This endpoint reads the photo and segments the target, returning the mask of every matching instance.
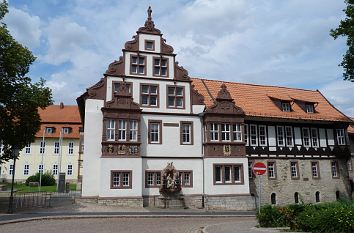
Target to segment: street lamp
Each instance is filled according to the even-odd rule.
[[[13,213],[13,194],[15,173],[16,169],[15,170],[16,161],[18,157],[19,153],[19,148],[18,150],[17,146],[12,146],[12,153],[14,162],[13,163],[12,181],[11,188],[11,192],[9,200],[9,206],[8,213]]]

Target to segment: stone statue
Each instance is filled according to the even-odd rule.
[[[165,195],[170,194],[175,194],[181,191],[181,187],[179,178],[179,174],[173,165],[173,162],[169,162],[166,167],[165,167],[161,173],[161,178],[160,193]]]

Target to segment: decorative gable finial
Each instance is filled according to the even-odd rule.
[[[151,21],[152,19],[151,15],[152,13],[151,6],[149,6],[147,11],[148,15],[148,21]]]
[[[227,90],[227,86],[223,83],[222,83],[220,91],[218,93],[216,100],[224,100],[233,101],[233,97],[232,99],[230,92]]]
[[[146,20],[144,25],[146,29],[146,30],[151,31],[155,30],[155,26],[151,16],[152,12],[151,7],[150,5],[147,11],[148,15],[148,16],[147,20]]]

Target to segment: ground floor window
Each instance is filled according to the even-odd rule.
[[[182,187],[191,187],[193,186],[192,171],[179,171],[180,183]]]
[[[111,171],[111,189],[131,189],[132,187],[132,171]]]
[[[161,183],[161,171],[146,171],[145,174],[145,187],[150,187],[148,188],[156,187],[160,187]]]
[[[320,202],[320,193],[318,190],[315,194],[315,198],[316,202]]]
[[[276,195],[277,194],[273,193],[271,195],[271,204],[275,205],[276,203]]]
[[[214,164],[214,184],[218,185],[219,184],[243,184],[243,165],[241,164]]]

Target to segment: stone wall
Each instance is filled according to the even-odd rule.
[[[255,210],[256,206],[255,205],[255,200],[253,196],[249,195],[233,195],[225,196],[221,195],[219,196],[206,196],[205,199],[205,209],[208,210]]]
[[[173,208],[183,208],[198,209],[202,209],[203,207],[203,196],[201,195],[181,195],[180,198],[176,199],[172,198],[171,200],[167,200],[167,201],[162,198],[163,197],[159,195],[157,196],[144,196],[143,199],[143,206],[145,207],[149,207],[166,208],[164,207]]]
[[[138,208],[142,208],[143,206],[143,198],[134,198],[127,197],[125,198],[108,198],[110,199],[100,198],[98,200],[98,204],[121,207]]]
[[[276,205],[282,205],[295,203],[295,192],[299,193],[299,202],[310,203],[316,202],[315,193],[320,191],[320,202],[336,201],[336,192],[339,191],[340,197],[343,198],[347,198],[350,196],[347,163],[346,159],[337,159],[339,167],[339,178],[333,178],[331,171],[331,162],[334,159],[314,159],[271,159],[272,162],[276,161],[276,179],[269,179],[267,173],[262,176],[255,177],[250,179],[250,186],[251,194],[254,194],[258,200],[259,189],[258,191],[259,179],[261,179],[261,205],[267,204],[271,204],[271,194],[276,193]],[[290,171],[290,161],[297,161],[298,165],[299,179],[292,179]],[[315,180],[312,176],[311,163],[313,161],[319,162],[319,170],[320,178]],[[268,159],[256,159],[252,162],[262,162],[267,164]]]

